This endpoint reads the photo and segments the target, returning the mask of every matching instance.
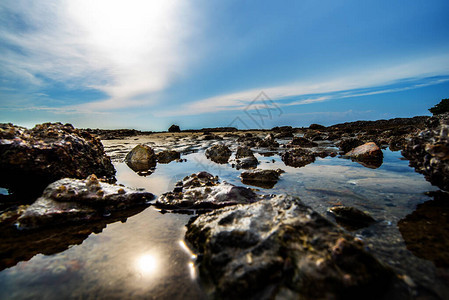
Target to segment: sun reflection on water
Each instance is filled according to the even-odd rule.
[[[146,276],[152,275],[157,271],[158,267],[158,262],[155,256],[151,254],[145,254],[141,256],[136,260],[136,267],[138,271],[139,271],[141,275]]]

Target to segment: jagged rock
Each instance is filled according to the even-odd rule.
[[[449,254],[448,250],[449,246],[449,194],[442,192],[435,192],[430,195],[434,196],[434,200],[430,200],[422,204],[418,204],[416,210],[398,222],[398,227],[403,237],[408,250],[418,257],[432,261],[439,268],[449,268]]]
[[[181,131],[179,126],[174,124],[173,124],[169,127],[168,132],[179,132]]]
[[[210,297],[222,299],[274,299],[287,295],[289,299],[354,299],[367,297],[374,299],[383,297],[398,280],[394,273],[365,251],[360,243],[293,197],[283,195],[253,203],[223,208],[200,216],[187,227],[186,238],[199,252],[202,256],[199,266],[200,277],[213,286]]]
[[[379,167],[382,163],[383,158],[383,154],[380,148],[373,142],[369,142],[364,144],[353,149],[344,155],[353,158],[354,160],[367,163],[367,165],[371,165],[375,168],[378,164],[375,163],[381,162],[380,163]],[[372,164],[369,163],[372,162]]]
[[[401,154],[410,161],[410,166],[414,167],[416,171],[424,175],[428,181],[444,190],[449,190],[449,113],[447,113],[430,119],[428,123],[428,127],[410,140]]]
[[[227,163],[229,159],[232,154],[232,151],[225,145],[221,144],[217,144],[207,149],[205,152],[206,157],[214,162],[221,164],[223,164]]]
[[[123,209],[139,205],[143,205],[154,198],[153,194],[116,185],[100,182],[95,175],[90,175],[87,179],[83,180],[67,178],[59,180],[49,185],[44,191],[41,197],[26,209],[17,220],[17,226],[20,228],[35,228],[45,226],[52,226],[63,223],[72,223],[83,222],[95,219],[107,212]]]
[[[160,163],[166,164],[178,159],[180,159],[180,153],[176,151],[172,150],[164,150],[164,151],[157,153],[156,158],[157,156],[157,162]]]
[[[339,148],[343,153],[347,153],[353,149],[359,146],[364,144],[363,141],[357,138],[347,138],[349,139],[345,139],[339,142],[337,145]]]
[[[252,151],[249,147],[243,146],[244,147],[239,146],[237,149],[236,154],[236,168],[239,169],[243,168],[244,169],[253,168],[257,167],[258,163],[259,163],[257,159],[254,155]]]
[[[276,141],[274,135],[271,133],[270,133],[262,140],[258,142],[256,146],[259,147],[275,148],[279,147],[279,143],[277,142]]]
[[[236,154],[236,158],[249,157],[254,156],[253,152],[249,147],[245,147],[239,146],[237,149]]]
[[[142,171],[146,171],[156,166],[156,156],[153,149],[149,146],[141,144],[136,146],[126,155],[125,162],[130,168],[136,172]]]
[[[352,207],[336,206],[329,209],[329,212],[335,216],[337,223],[341,225],[345,228],[349,230],[354,230],[369,226],[376,221],[371,216],[364,212],[356,208]]]
[[[288,166],[297,167],[302,167],[315,161],[315,155],[309,150],[300,148],[296,148],[282,154],[281,157],[282,161]]]
[[[314,147],[318,146],[318,144],[303,137],[294,137],[292,141],[290,141],[287,145],[287,147],[305,147],[307,148]]]
[[[34,126],[31,130],[10,124],[0,124],[0,179],[3,187],[8,187],[12,192],[31,194],[38,196],[48,184],[64,177],[79,178],[85,178],[91,174],[95,174],[99,177],[114,178],[115,170],[109,157],[105,155],[102,143],[99,139],[84,131],[76,129],[70,124],[63,125],[59,123],[47,123]],[[23,187],[26,182],[26,188]]]
[[[169,192],[159,196],[154,205],[159,208],[169,209],[180,212],[184,212],[188,210],[207,210],[214,209],[226,206],[244,203],[250,203],[261,199],[251,189],[237,186],[224,182],[220,183],[218,178],[206,172],[201,172],[185,177],[182,181],[178,182],[172,192]]]
[[[242,181],[242,183],[246,184],[260,187],[265,188],[273,188],[276,183],[278,182],[280,174],[284,173],[284,171],[280,169],[274,170],[270,170],[268,169],[264,170],[258,169],[242,172],[240,176]]]

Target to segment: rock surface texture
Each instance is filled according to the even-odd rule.
[[[384,297],[386,293],[394,293],[389,296],[402,298],[390,290],[397,280],[393,272],[377,261],[374,257],[363,250],[363,246],[341,230],[295,198],[282,195],[250,204],[223,208],[200,216],[187,227],[186,239],[203,255],[199,267],[200,275],[214,287],[211,292],[213,297],[227,299],[272,299],[278,298],[299,299],[378,299]]]
[[[236,168],[239,169],[244,168],[242,169],[256,168],[259,162],[255,156],[250,148],[246,146],[240,146],[237,148],[236,155]]]
[[[149,146],[145,145],[136,145],[126,156],[125,161],[128,166],[133,170],[137,172],[142,171],[146,171],[156,166],[157,159],[153,149]]]
[[[431,118],[427,124],[427,128],[419,133],[408,142],[406,147],[402,152],[405,158],[409,159],[410,163],[410,166],[414,167],[416,171],[424,175],[428,181],[442,189],[448,191],[449,189],[449,113],[448,113]]]
[[[154,195],[150,193],[128,188],[118,185],[107,184],[99,181],[95,175],[91,175],[87,179],[83,180],[65,178],[57,181],[49,185],[44,191],[41,197],[37,199],[34,203],[24,210],[22,214],[17,218],[17,226],[20,228],[35,228],[49,225],[54,226],[55,224],[83,222],[100,218],[104,215],[108,214],[112,211],[121,210],[135,206],[145,204],[154,198]]]
[[[286,152],[281,155],[281,158],[285,165],[295,167],[302,167],[315,161],[315,155],[309,150],[300,148],[296,148]]]
[[[206,172],[200,172],[186,177],[181,181],[177,183],[173,191],[164,194],[160,196],[155,203],[156,207],[173,210],[181,212],[189,210],[213,209],[231,205],[254,202],[260,199],[260,196],[256,195],[250,188],[235,186],[225,182],[220,183],[218,178]]]
[[[227,163],[232,153],[232,151],[225,145],[221,144],[217,144],[207,149],[205,152],[206,157],[214,162],[221,164],[223,164]]]
[[[164,150],[164,151],[157,153],[156,157],[157,157],[157,162],[165,164],[178,159],[181,157],[179,152],[172,150]]]
[[[256,186],[264,188],[272,188],[278,182],[280,174],[284,173],[284,171],[280,169],[275,170],[267,169],[263,170],[259,169],[247,171],[242,172],[240,176],[242,181],[242,183]]]
[[[46,186],[56,180],[67,177],[74,178],[85,178],[91,174],[95,174],[99,177],[113,178],[115,171],[110,159],[105,153],[101,141],[87,132],[76,129],[71,124],[51,123],[36,125],[32,130],[10,124],[0,124],[0,179],[3,185],[13,190],[22,191],[34,191],[39,195]],[[26,181],[26,190],[23,186]]]

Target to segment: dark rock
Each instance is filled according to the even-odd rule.
[[[261,138],[253,136],[251,133],[246,133],[245,135],[238,138],[237,141],[239,143],[249,147],[256,147],[258,143],[259,143],[263,140]]]
[[[280,174],[284,173],[284,171],[280,169],[275,170],[271,170],[267,169],[266,170],[256,169],[257,170],[246,171],[241,173],[240,178],[241,176],[242,183],[246,184],[260,187],[265,188],[273,188],[279,179]]]
[[[101,141],[87,132],[76,129],[70,124],[63,125],[59,123],[47,123],[34,126],[32,130],[10,124],[0,124],[0,178],[3,187],[9,188],[13,192],[31,194],[35,197],[39,196],[48,184],[64,177],[79,178],[85,178],[91,174],[95,174],[99,177],[114,178],[115,170],[109,157],[105,155]],[[23,187],[26,182],[26,188]]]
[[[449,190],[449,113],[448,113],[429,119],[428,127],[410,140],[401,154],[410,161],[410,166],[414,167],[416,171],[424,175],[428,181],[444,190]]]
[[[241,169],[242,168],[244,169],[253,168],[257,167],[258,163],[259,163],[257,159],[250,148],[246,146],[242,146],[244,147],[239,146],[237,149],[236,154],[236,162],[235,164],[237,169]]]
[[[315,161],[315,155],[309,150],[300,148],[296,148],[282,154],[281,157],[282,161],[288,166],[297,167],[302,167]]]
[[[158,163],[162,163],[165,164],[170,163],[170,162],[175,160],[180,159],[180,153],[176,151],[172,150],[165,150],[163,151],[156,154],[156,155]]]
[[[322,125],[318,124],[311,124],[309,127],[309,129],[318,130],[326,129],[326,127]]]
[[[345,153],[346,153],[359,146],[364,144],[365,143],[361,140],[356,138],[348,138],[350,139],[345,139],[338,143],[337,145],[342,152]]]
[[[133,170],[137,172],[142,171],[146,171],[156,166],[156,156],[153,149],[149,146],[141,144],[134,147],[126,156],[125,161],[128,166]]]
[[[336,220],[338,224],[349,230],[356,230],[361,228],[366,227],[374,223],[376,221],[371,216],[364,212],[358,209],[353,207],[336,206],[329,209],[329,212],[334,215]]]
[[[292,132],[279,132],[281,133],[277,133],[275,136],[275,138],[290,138],[294,137],[294,136]]]
[[[271,133],[270,133],[262,140],[258,142],[256,146],[258,147],[275,148],[279,147],[279,143],[277,142],[276,141],[274,135]]]
[[[368,297],[372,299],[389,298],[385,295],[398,281],[393,271],[381,264],[370,254],[364,251],[364,246],[295,198],[282,195],[271,199],[263,200],[255,203],[223,208],[200,216],[187,227],[186,238],[202,255],[199,270],[201,278],[213,286],[211,297],[222,299],[273,299],[287,295],[289,299],[360,299]]]
[[[181,131],[179,126],[174,124],[173,124],[169,127],[168,132],[179,132]]]
[[[287,147],[304,147],[308,148],[310,147],[314,147],[318,146],[318,144],[303,137],[294,137],[292,141],[290,141],[287,145]]]
[[[214,209],[226,206],[253,202],[258,200],[259,198],[251,189],[235,186],[226,182],[220,183],[218,178],[206,172],[202,172],[185,177],[182,181],[177,183],[173,191],[164,194],[160,196],[155,203],[156,207],[182,212],[186,210],[206,210]]]
[[[442,192],[435,192],[430,195],[434,196],[434,199],[418,205],[415,211],[398,222],[398,227],[403,237],[408,250],[418,257],[432,261],[439,268],[449,268],[449,194]]]
[[[24,228],[28,229],[65,223],[75,223],[84,222],[101,217],[104,211],[111,211],[120,210],[140,205],[144,205],[150,200],[154,198],[153,194],[132,189],[116,185],[100,182],[95,175],[91,175],[86,180],[72,179],[67,178],[59,180],[49,185],[44,191],[42,195],[17,218],[17,224],[18,228]]]
[[[205,152],[206,157],[214,162],[221,164],[223,164],[227,163],[229,159],[232,154],[232,151],[225,145],[221,144],[217,144],[207,149]]]
[[[248,147],[243,147],[239,146],[237,149],[236,154],[236,158],[251,157],[255,156],[254,155],[252,150]]]

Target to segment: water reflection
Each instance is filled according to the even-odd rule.
[[[135,264],[137,269],[141,275],[147,277],[151,275],[154,275],[158,269],[159,266],[158,261],[154,255],[152,254],[145,254],[137,258]]]

